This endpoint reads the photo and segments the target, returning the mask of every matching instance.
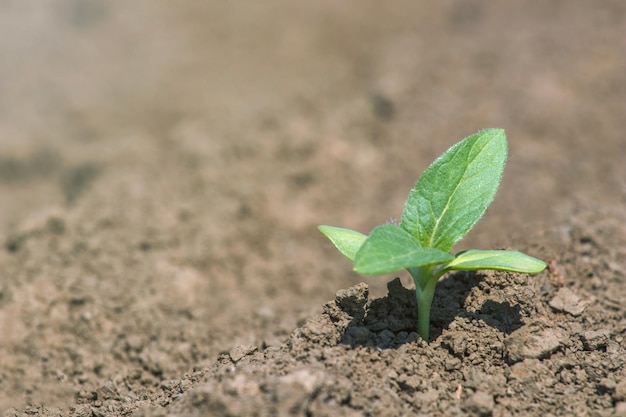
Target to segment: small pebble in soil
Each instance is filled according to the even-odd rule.
[[[561,346],[562,335],[558,329],[547,328],[540,323],[536,322],[522,327],[509,335],[504,342],[507,354],[510,361],[514,363],[522,360],[526,358],[535,358],[540,359],[549,357],[554,352]]]
[[[564,312],[576,317],[582,314],[589,304],[587,300],[582,299],[571,290],[565,287],[561,287],[549,303],[550,307],[557,311]]]
[[[364,307],[367,302],[369,294],[369,289],[367,284],[362,282],[350,288],[337,291],[335,298],[335,302],[341,310],[353,317],[362,317],[364,314]]]
[[[361,326],[355,326],[353,327],[347,327],[346,331],[341,340],[341,344],[342,343],[349,345],[353,347],[357,345],[365,345],[372,338],[373,334],[368,328]]]
[[[235,363],[239,361],[244,357],[255,352],[258,348],[252,345],[238,345],[230,350],[229,355],[231,360]]]
[[[376,346],[380,348],[384,348],[389,347],[392,341],[395,337],[394,333],[387,329],[385,329],[377,334],[376,341]]]
[[[593,330],[585,331],[582,336],[582,340],[584,349],[588,351],[597,350],[601,349],[606,347],[609,341],[610,334],[608,330],[604,329],[597,330]]]
[[[537,359],[526,359],[523,361],[517,363],[510,367],[510,372],[507,378],[511,381],[523,384],[528,384],[533,382],[540,378],[545,378],[550,372],[547,366]]]
[[[462,363],[460,359],[454,357],[450,357],[445,359],[445,367],[446,371],[448,371],[457,370],[461,368]]]
[[[493,396],[483,391],[475,391],[466,401],[463,407],[467,413],[467,415],[474,416],[487,417],[492,415],[494,406]]]
[[[610,393],[616,392],[615,391],[616,387],[616,383],[613,379],[609,378],[602,378],[599,382],[596,387],[599,394]]]

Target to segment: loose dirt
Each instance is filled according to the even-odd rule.
[[[626,416],[626,120],[625,3],[619,0],[595,4],[579,1],[508,5],[484,1],[398,2],[393,7],[374,0],[304,4],[274,0],[255,5],[236,2],[90,1],[67,0],[46,4],[7,1],[0,16],[0,227],[0,411],[7,416],[403,416]],[[544,259],[550,267],[536,276],[485,271],[449,274],[439,282],[432,312],[431,341],[417,337],[415,300],[408,275],[362,278],[315,228],[322,223],[367,231],[400,215],[405,196],[422,170],[448,146],[484,127],[505,127],[511,147],[502,185],[485,217],[457,248],[513,248]]]

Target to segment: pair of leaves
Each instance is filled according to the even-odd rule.
[[[388,224],[377,227],[373,230],[369,237],[353,230],[330,226],[319,226],[320,231],[325,234],[346,257],[353,261],[355,271],[367,275],[379,275],[400,270],[430,265],[444,264],[442,272],[453,270],[471,270],[488,269],[527,273],[534,273],[539,272],[545,268],[545,262],[517,251],[503,250],[468,250],[459,253],[455,256],[435,248],[423,248],[412,236],[396,225]]]
[[[378,275],[395,271],[432,265],[442,265],[442,271],[453,270],[495,269],[519,272],[538,272],[545,268],[545,263],[522,253],[513,251],[466,251],[453,256],[448,252],[479,220],[493,200],[501,179],[507,155],[506,137],[503,129],[487,129],[470,136],[452,147],[431,164],[421,176],[410,193],[404,208],[400,225],[387,224],[375,228],[369,237],[353,230],[329,226],[319,226],[320,231],[326,235],[344,255],[353,261],[355,271],[368,275]]]
[[[391,224],[387,224],[378,227],[373,230],[369,237],[353,230],[329,226],[319,226],[320,231],[326,235],[344,255],[354,262],[354,270],[367,275],[379,275],[407,268],[417,267],[432,264],[438,264],[450,261],[455,258],[448,253],[435,248],[423,248],[417,240],[399,226]]]

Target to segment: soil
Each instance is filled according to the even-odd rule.
[[[521,3],[480,1],[397,2],[392,6],[373,0],[334,2],[199,2],[62,0],[57,2],[4,1],[0,21],[0,231],[0,408],[4,416],[557,416],[626,416],[626,67],[626,4],[622,0]],[[322,223],[365,231],[399,217],[405,197],[421,171],[441,152],[467,135],[486,127],[505,127],[509,140],[509,159],[497,198],[477,227],[455,248],[514,248],[546,260],[550,267],[538,275],[485,272],[449,274],[440,281],[433,306],[430,342],[421,341],[415,332],[416,304],[408,275],[362,278],[315,228]]]

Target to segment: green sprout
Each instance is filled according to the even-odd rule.
[[[477,223],[493,200],[501,179],[507,156],[506,136],[503,129],[486,129],[466,138],[446,151],[425,170],[410,193],[404,207],[400,224],[385,224],[374,228],[369,236],[350,229],[321,225],[318,229],[330,239],[340,252],[354,262],[355,272],[372,276],[395,272],[405,268],[414,279],[418,312],[418,333],[424,341],[429,341],[430,310],[437,282],[447,271],[460,270],[470,271],[487,269],[523,273],[538,273],[547,266],[543,261],[517,251],[503,250],[468,250],[452,255],[449,250]]]

